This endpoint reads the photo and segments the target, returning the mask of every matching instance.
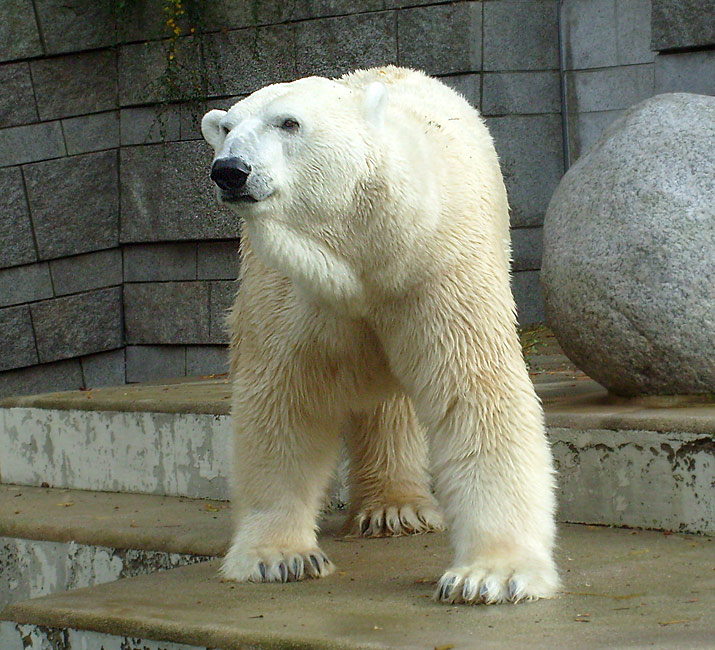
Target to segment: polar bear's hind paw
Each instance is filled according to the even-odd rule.
[[[434,507],[427,505],[404,505],[401,506],[376,507],[372,509],[362,509],[354,518],[354,529],[357,534],[364,537],[383,537],[419,534],[443,530],[444,526],[442,515]]]
[[[322,578],[333,572],[335,567],[325,554],[318,547],[300,552],[282,551],[278,549],[255,550],[247,552],[235,552],[231,549],[224,560],[220,570],[223,580],[243,582],[291,582],[309,578]]]
[[[484,565],[476,564],[475,565],[450,569],[440,578],[434,597],[436,601],[445,603],[484,604],[515,603],[553,597],[558,586],[558,579],[554,570],[550,567],[536,571],[521,571],[504,568],[487,569]]]

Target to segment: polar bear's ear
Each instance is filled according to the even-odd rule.
[[[367,119],[377,127],[381,127],[384,121],[386,111],[388,96],[388,92],[386,86],[379,82],[373,82],[366,89],[363,103]]]
[[[221,119],[226,115],[226,111],[215,109],[205,114],[201,123],[201,130],[204,138],[212,147],[217,148],[222,139],[222,135],[220,123]]]

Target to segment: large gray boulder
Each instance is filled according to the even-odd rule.
[[[715,97],[687,94],[664,94],[645,101],[629,109],[563,177],[549,205],[544,223],[544,248],[541,274],[547,318],[567,356],[580,368],[615,394],[631,395],[715,393]]]

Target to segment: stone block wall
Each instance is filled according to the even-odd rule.
[[[656,94],[672,92],[684,92],[715,95],[715,0],[565,0],[562,10],[566,37],[567,101],[569,117],[570,154],[573,161],[593,144],[609,124],[631,106]]]
[[[200,139],[198,121],[207,108],[226,107],[262,85],[312,74],[337,75],[355,68],[392,63],[425,69],[458,90],[484,114],[499,153],[512,207],[514,262],[513,286],[523,324],[544,318],[538,282],[543,214],[564,169],[560,93],[558,0],[335,0],[331,2],[222,0],[205,1],[203,34],[179,38],[188,86],[197,83],[197,69],[208,80],[199,102],[171,102],[168,86],[162,82],[169,48],[161,0],[135,0],[119,22],[108,0],[4,0],[0,8],[0,395],[74,388],[225,371],[225,334],[222,322],[236,285],[238,224],[230,212],[217,208],[208,176],[211,152]],[[712,93],[712,24],[700,0],[596,0],[565,0],[561,11],[565,20],[572,157],[577,156],[615,115],[634,102],[667,88]]]

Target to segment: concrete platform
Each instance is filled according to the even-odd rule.
[[[77,543],[209,556],[221,555],[226,548],[231,530],[230,508],[228,502],[162,496],[29,487],[10,485],[0,485],[0,536],[59,542],[73,541]]]
[[[143,495],[53,489],[0,485],[0,610],[9,603],[49,594],[197,563],[223,554],[229,540],[231,526],[228,503],[223,502]]]
[[[215,561],[9,605],[1,615],[0,646],[5,650],[21,650],[24,639],[38,641],[36,647],[55,647],[49,641],[61,639],[63,650],[98,648],[112,649],[267,648],[426,648],[648,648],[712,648],[715,637],[715,548],[713,538],[578,525],[561,525],[558,560],[564,584],[559,597],[550,601],[489,607],[443,606],[430,601],[433,585],[449,558],[445,534],[370,540],[337,537],[333,532],[340,523],[333,517],[321,544],[339,569],[325,580],[269,585],[222,583],[217,576]]]

